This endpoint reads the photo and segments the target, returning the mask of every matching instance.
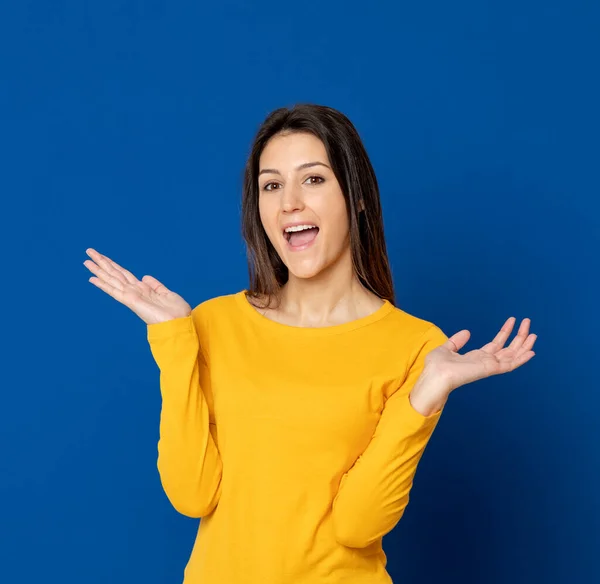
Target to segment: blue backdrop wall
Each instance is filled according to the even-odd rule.
[[[88,282],[85,249],[92,246],[141,276],[151,273],[194,305],[210,297],[238,291],[248,284],[239,223],[241,172],[253,134],[266,114],[276,107],[307,101],[334,106],[348,115],[362,135],[380,180],[389,248],[401,308],[440,325],[448,335],[466,327],[473,333],[468,350],[489,341],[507,316],[531,317],[538,356],[518,371],[461,388],[454,395],[422,461],[407,514],[384,544],[395,583],[575,584],[600,580],[597,558],[600,542],[598,358],[594,335],[598,332],[599,162],[598,3],[578,1],[491,1],[354,3],[119,1],[30,0],[0,5],[0,168],[3,323],[0,488],[0,582],[180,583],[198,523],[175,513],[163,494],[156,468],[160,400],[158,371],[147,346],[145,325],[138,317]]]

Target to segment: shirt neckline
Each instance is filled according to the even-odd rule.
[[[246,295],[247,290],[245,289],[235,294],[235,296],[242,310],[250,319],[259,325],[275,332],[305,336],[323,336],[343,333],[358,329],[375,322],[383,318],[391,312],[395,307],[389,300],[383,299],[384,304],[369,315],[340,324],[321,327],[306,327],[290,325],[275,321],[260,313],[249,301]]]

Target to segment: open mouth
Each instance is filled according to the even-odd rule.
[[[299,250],[304,249],[313,243],[317,236],[319,231],[317,226],[310,224],[300,225],[288,228],[284,230],[283,235],[290,247],[294,250]]]

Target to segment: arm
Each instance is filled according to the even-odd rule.
[[[210,421],[208,404],[202,388],[209,385],[207,361],[201,347],[193,317],[189,316],[147,325],[147,336],[153,356],[160,370],[160,386],[162,398],[157,463],[162,485],[168,498],[176,510],[186,516],[199,518],[211,513],[217,505],[221,491],[222,463],[216,441],[216,428]]]
[[[366,547],[385,535],[399,522],[408,503],[410,491],[418,463],[441,415],[441,410],[425,416],[412,406],[409,395],[423,370],[425,357],[430,351],[444,343],[448,338],[437,326],[432,325],[421,338],[402,386],[392,394],[386,402],[375,432],[368,446],[349,471],[343,476],[333,504],[333,522],[336,539],[345,546],[359,548]]]

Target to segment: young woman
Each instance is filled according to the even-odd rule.
[[[399,522],[406,508],[416,468],[450,393],[458,387],[485,377],[511,371],[532,359],[536,335],[529,333],[529,319],[523,320],[513,341],[504,347],[516,321],[511,316],[492,341],[481,348],[459,355],[471,333],[463,329],[449,338],[436,325],[396,308],[385,243],[377,179],[361,141],[349,119],[334,109],[314,104],[274,110],[259,129],[246,167],[243,189],[243,233],[248,249],[250,284],[247,290],[207,300],[194,308],[150,275],[140,280],[110,259],[90,248],[85,265],[95,275],[90,282],[135,312],[147,325],[147,339],[160,371],[162,402],[157,465],[164,490],[175,508],[184,515],[202,519],[184,578],[185,584],[323,584],[327,583],[382,584],[390,582],[381,538]]]

